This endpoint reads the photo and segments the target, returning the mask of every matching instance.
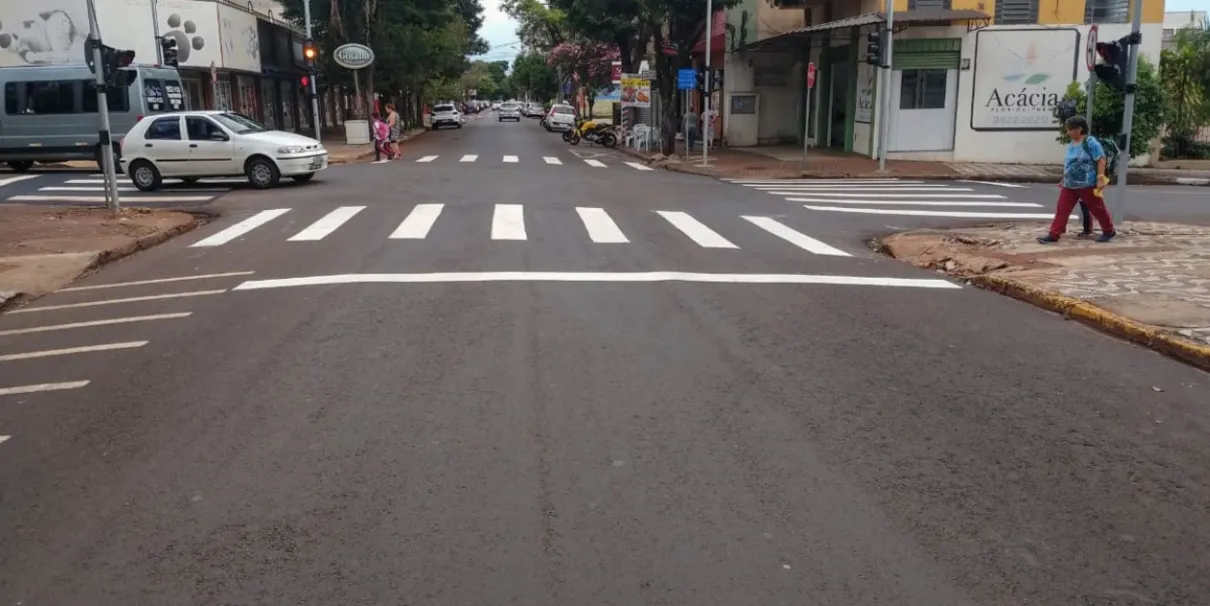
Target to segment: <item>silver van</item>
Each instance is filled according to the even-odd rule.
[[[99,120],[97,108],[95,77],[85,64],[0,68],[0,87],[3,91],[4,106],[0,116],[0,160],[17,172],[27,171],[37,162],[43,163],[95,159],[100,165]],[[138,74],[130,86],[107,96],[114,152],[120,153],[118,142],[144,115],[189,110],[179,74],[173,68],[131,67]]]

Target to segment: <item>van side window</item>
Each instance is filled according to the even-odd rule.
[[[7,83],[5,87],[5,112],[9,115],[18,115],[20,111],[18,105],[18,85],[15,83]]]
[[[6,113],[13,115],[48,115],[77,113],[75,100],[78,89],[78,80],[63,80],[61,81],[36,81],[9,83],[5,86]]]
[[[151,113],[158,113],[167,111],[165,107],[166,104],[162,80],[146,78],[143,83],[143,92],[148,112]]]
[[[149,126],[144,137],[149,140],[181,140],[180,120],[180,116],[171,116],[157,119]]]
[[[164,89],[166,100],[168,107],[168,111],[178,112],[186,110],[185,103],[185,97],[183,89],[179,82],[169,81],[164,81]]]
[[[110,112],[117,113],[125,113],[130,111],[129,92],[129,88],[121,88],[116,91],[112,89],[107,91],[107,107]],[[96,83],[91,81],[84,81],[83,101],[83,113],[97,113],[97,90]]]

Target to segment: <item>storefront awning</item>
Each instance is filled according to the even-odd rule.
[[[886,13],[876,12],[858,15],[801,28],[757,41],[740,48],[738,52],[782,52],[798,50],[808,45],[812,37],[816,37],[838,30],[866,27],[876,27],[886,22]],[[894,24],[899,25],[910,25],[947,24],[954,21],[983,20],[991,18],[988,14],[978,10],[968,9],[918,9],[894,13]]]

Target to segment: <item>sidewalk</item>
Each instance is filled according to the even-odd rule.
[[[886,177],[941,180],[964,180],[1037,183],[1056,183],[1061,175],[1061,166],[972,163],[953,163],[891,160],[887,162],[886,172],[879,172],[879,162],[873,159],[831,150],[810,149],[806,165],[802,161],[801,147],[784,146],[753,148],[712,148],[709,153],[709,167],[702,167],[700,147],[689,159],[683,159],[683,147],[678,145],[678,156],[668,157],[658,154],[620,148],[626,153],[643,158],[651,165],[675,171],[722,178],[764,179],[814,178],[837,179],[881,176]],[[1139,168],[1131,167],[1127,180],[1132,184],[1159,184],[1210,185],[1210,171]]]
[[[1042,307],[1203,368],[1210,371],[1210,227],[1132,221],[1119,229],[1120,237],[1107,245],[1075,239],[1073,231],[1055,245],[1038,244],[1034,238],[1046,232],[1043,223],[1022,223],[951,230],[922,230],[891,235],[880,240],[882,252],[917,266],[936,269],[986,288]]]
[[[189,231],[201,224],[202,218],[182,212],[129,208],[116,215],[105,209],[93,209],[5,205],[0,207],[0,309],[57,290],[83,274],[101,265],[160,243],[172,237]]]

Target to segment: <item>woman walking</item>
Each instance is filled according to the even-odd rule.
[[[1116,236],[1116,232],[1100,191],[1108,182],[1106,175],[1107,157],[1101,144],[1088,133],[1088,123],[1083,117],[1075,116],[1066,120],[1065,126],[1071,140],[1066,153],[1063,178],[1060,187],[1056,213],[1047,235],[1036,238],[1039,243],[1055,243],[1065,232],[1070,214],[1079,201],[1083,204],[1101,227],[1102,233],[1097,242],[1108,242]],[[1083,235],[1091,235],[1091,225],[1085,225]]]
[[[386,122],[389,132],[389,147],[393,157],[392,159],[399,159],[401,151],[399,143],[401,135],[400,119],[393,104],[388,103],[385,107],[387,114]]]

